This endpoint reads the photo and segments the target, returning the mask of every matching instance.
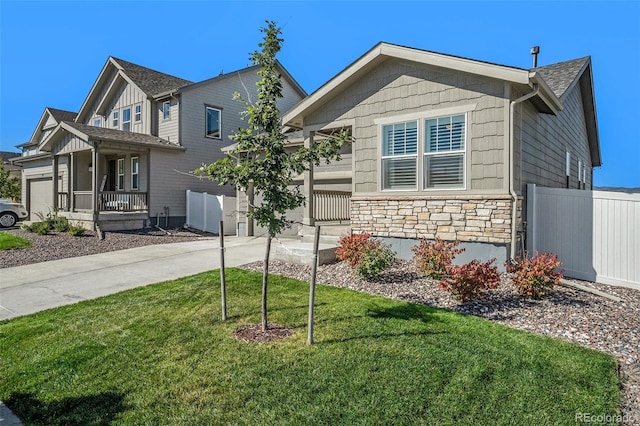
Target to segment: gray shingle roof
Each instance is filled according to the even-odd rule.
[[[66,121],[65,124],[85,134],[91,138],[120,142],[139,144],[162,147],[177,147],[177,145],[156,136],[113,129],[104,128],[72,122]]]
[[[118,58],[112,57],[123,69],[126,75],[142,90],[148,95],[151,96],[174,90],[183,86],[192,84],[193,82],[147,68]]]
[[[541,67],[533,68],[532,71],[538,72],[549,86],[557,97],[560,98],[566,91],[573,82],[584,65],[589,59],[588,55],[587,57],[561,62]]]
[[[63,121],[74,121],[78,113],[69,111],[57,109],[49,107],[47,108],[55,120],[59,123]]]

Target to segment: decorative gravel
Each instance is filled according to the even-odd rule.
[[[530,299],[520,296],[508,278],[507,274],[503,274],[500,288],[490,291],[480,300],[460,304],[446,292],[442,291],[436,282],[417,272],[410,261],[397,261],[391,268],[380,275],[368,280],[358,277],[346,262],[342,262],[319,266],[317,276],[317,282],[333,286],[446,309],[478,316],[509,326],[562,339],[611,354],[619,360],[620,369],[622,401],[621,410],[625,424],[640,424],[640,291],[580,281],[575,282],[621,298],[622,302],[616,302],[603,297],[569,287],[561,286],[539,300]],[[311,273],[310,267],[271,260],[269,268],[271,273],[308,281]],[[242,266],[248,270],[262,271],[262,262],[256,262]]]
[[[104,232],[104,239],[99,240],[93,232],[87,232],[82,236],[72,236],[67,233],[53,233],[42,236],[19,229],[1,231],[28,239],[33,243],[32,247],[20,249],[0,250],[0,268],[5,268],[78,256],[82,256],[157,244],[162,244],[189,241],[201,238],[199,234],[185,230],[169,230],[171,236],[157,229],[131,231]]]

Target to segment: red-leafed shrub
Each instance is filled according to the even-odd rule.
[[[537,253],[531,258],[512,260],[505,265],[508,272],[512,274],[512,280],[520,294],[534,298],[538,298],[544,295],[558,284],[563,275],[562,272],[555,272],[563,263],[558,260],[558,256],[547,252],[541,254]]]
[[[360,234],[352,234],[340,238],[338,242],[338,247],[336,251],[336,259],[347,261],[352,267],[356,267],[366,248],[367,249],[372,249],[378,245],[378,241],[370,238],[372,234],[366,233]]]
[[[463,302],[477,298],[483,294],[487,290],[497,288],[500,282],[500,276],[494,263],[496,259],[492,259],[485,263],[481,263],[476,259],[467,264],[459,266],[451,266],[447,267],[447,274],[442,276],[439,282],[440,286],[443,290],[448,291],[461,302]]]
[[[465,250],[456,248],[460,241],[448,242],[436,238],[435,242],[430,242],[425,239],[411,249],[415,253],[414,258],[417,269],[426,275],[434,279],[438,279],[447,273],[447,269],[452,263],[453,258],[458,254]]]

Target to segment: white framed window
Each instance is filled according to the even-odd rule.
[[[102,127],[102,119],[99,117],[93,119],[93,126],[98,127]]]
[[[171,118],[170,113],[170,101],[166,101],[162,103],[164,104],[163,105],[162,109],[163,113],[163,118],[164,120],[168,120]]]
[[[126,131],[130,131],[131,129],[131,108],[129,107],[122,110],[122,130]]]
[[[134,106],[134,120],[136,123],[141,121],[142,115],[142,105],[140,104]]]
[[[205,136],[211,138],[215,138],[219,139],[222,137],[221,132],[221,110],[217,108],[207,106],[205,107],[206,113],[206,131]]]
[[[112,127],[117,128],[119,127],[119,111],[113,111],[112,116]]]
[[[424,138],[423,189],[448,188],[464,188],[465,179],[466,125],[466,115],[458,115],[427,119],[424,123]]]
[[[121,158],[117,159],[117,171],[116,190],[120,191],[124,190],[125,166],[124,158]]]
[[[131,157],[131,189],[134,190],[138,190],[139,188],[139,157],[135,156],[136,157]]]
[[[382,126],[382,190],[417,190],[418,128],[418,121],[409,121],[406,122],[390,124]]]

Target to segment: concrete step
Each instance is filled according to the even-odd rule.
[[[273,259],[295,264],[307,265],[311,266],[313,262],[313,243],[303,242],[287,242],[289,241],[273,245]],[[336,260],[335,252],[337,247],[332,244],[323,244],[319,244],[318,259],[318,265],[321,265],[333,262]]]
[[[344,224],[336,223],[324,224],[320,223],[320,244],[328,244],[337,245],[338,240],[343,236],[351,234],[351,228],[349,224]],[[302,226],[299,231],[302,242],[309,243],[313,243],[315,232],[315,227],[309,226]]]

